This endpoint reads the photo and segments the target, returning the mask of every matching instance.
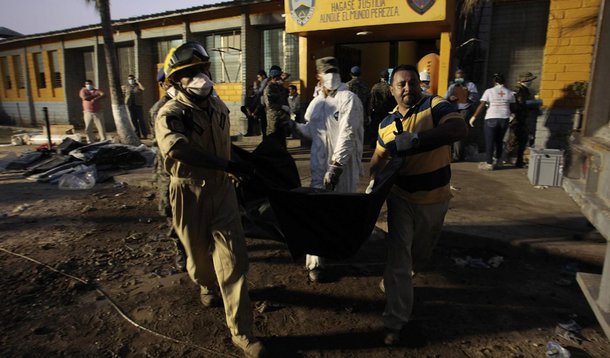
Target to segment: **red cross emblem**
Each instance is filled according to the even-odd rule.
[[[498,94],[499,94],[499,96],[503,97],[505,94],[506,93],[501,90]]]

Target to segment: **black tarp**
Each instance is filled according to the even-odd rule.
[[[333,259],[343,259],[353,256],[370,236],[373,230],[382,206],[391,189],[398,169],[403,162],[403,158],[396,158],[389,163],[378,177],[372,194],[346,193],[337,193],[320,189],[308,188],[301,188],[296,164],[286,149],[274,141],[265,140],[251,153],[233,145],[233,160],[251,162],[256,167],[256,175],[240,189],[245,231],[249,237],[268,238],[279,240],[286,243],[294,260],[306,254],[312,254]]]

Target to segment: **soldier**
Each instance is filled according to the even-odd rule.
[[[531,99],[530,87],[533,80],[537,78],[530,72],[520,73],[518,83],[515,89],[515,101],[516,99],[514,118],[509,125],[511,133],[509,140],[507,151],[512,153],[516,148],[517,156],[515,166],[519,168],[525,167],[523,156],[529,137],[527,126],[527,121],[529,113],[527,101]]]
[[[266,86],[263,92],[263,100],[266,112],[267,125],[266,130],[266,135],[275,138],[286,148],[286,137],[289,131],[290,114],[290,109],[288,103],[288,92],[284,86],[281,78],[282,70],[277,66],[272,66],[269,72],[269,78]]]
[[[369,126],[369,117],[368,112],[369,104],[370,90],[367,84],[360,78],[361,74],[361,70],[359,66],[353,66],[350,71],[351,80],[347,82],[348,89],[352,92],[357,95],[361,102],[363,107],[363,122],[365,126]]]
[[[380,74],[380,81],[372,86],[369,107],[369,112],[371,117],[371,121],[369,135],[367,138],[372,148],[376,147],[377,132],[380,122],[393,110],[396,105],[396,101],[390,91],[390,86],[388,83],[389,71],[385,68]]]
[[[232,342],[249,357],[262,357],[265,351],[261,342],[252,335],[252,316],[246,275],[248,266],[248,261],[245,240],[235,191],[228,174],[240,177],[251,175],[254,169],[230,160],[229,109],[214,93],[211,77],[209,57],[202,45],[196,42],[188,42],[170,51],[164,65],[166,80],[177,89],[178,94],[159,111],[155,130],[165,169],[170,175],[170,200],[173,213],[173,225],[187,253],[187,270],[192,280],[200,286],[200,297],[204,306],[211,306],[219,301],[214,287],[218,284],[225,308],[226,321],[232,337]]]

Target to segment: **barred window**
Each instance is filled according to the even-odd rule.
[[[241,82],[241,69],[242,65],[241,46],[241,34],[239,30],[227,33],[206,35],[205,40],[205,47],[210,57],[211,64],[210,69],[211,74],[214,81],[219,83],[226,82]]]
[[[17,84],[17,88],[20,89],[24,89],[25,87],[25,79],[24,75],[23,66],[20,55],[17,55],[13,57],[15,73],[15,77]]]
[[[62,79],[58,57],[58,52],[56,51],[50,51],[49,54],[50,66],[52,70],[52,84],[53,88],[58,88],[62,87]]]
[[[34,53],[34,61],[36,77],[37,85],[38,89],[42,89],[47,87],[43,61],[42,53]]]
[[[135,51],[133,46],[126,46],[122,47],[118,47],[117,49],[119,69],[120,84],[127,84],[127,77],[131,74],[135,75],[136,70],[135,61]]]
[[[298,79],[299,75],[299,40],[297,35],[287,34],[283,29],[279,28],[280,29],[272,29],[263,31],[263,69],[268,72],[269,68],[273,65],[279,65],[283,71],[291,74],[291,79]]]
[[[157,41],[156,47],[157,55],[157,63],[164,63],[165,59],[171,48],[175,48],[181,45],[184,42],[180,39],[170,39],[168,40],[163,40]]]
[[[0,57],[0,70],[1,74],[4,84],[4,90],[8,90],[12,89],[12,84],[10,76],[9,68],[7,58],[5,57]]]
[[[82,83],[84,83],[86,79],[87,80],[95,81],[95,69],[94,52],[92,51],[85,51],[87,52],[83,52],[83,56],[85,73],[85,77],[82,81]]]

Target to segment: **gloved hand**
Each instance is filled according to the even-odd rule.
[[[515,113],[511,113],[509,117],[509,125],[513,125],[515,122],[516,117]]]
[[[255,169],[253,165],[247,162],[236,162],[230,160],[227,164],[225,171],[230,174],[242,179],[247,179],[251,177],[255,174]]]
[[[372,192],[375,182],[375,180],[373,179],[371,180],[370,180],[369,184],[365,190],[365,194],[370,194]]]
[[[416,147],[419,145],[419,137],[417,132],[405,132],[399,133],[395,132],[395,140],[397,151],[400,152],[406,151]]]
[[[476,117],[474,116],[472,116],[469,121],[469,125],[472,127],[474,127],[474,124],[476,120]]]
[[[338,184],[339,178],[343,171],[342,167],[338,165],[329,165],[323,179],[323,183],[326,188],[334,191],[334,187]]]

